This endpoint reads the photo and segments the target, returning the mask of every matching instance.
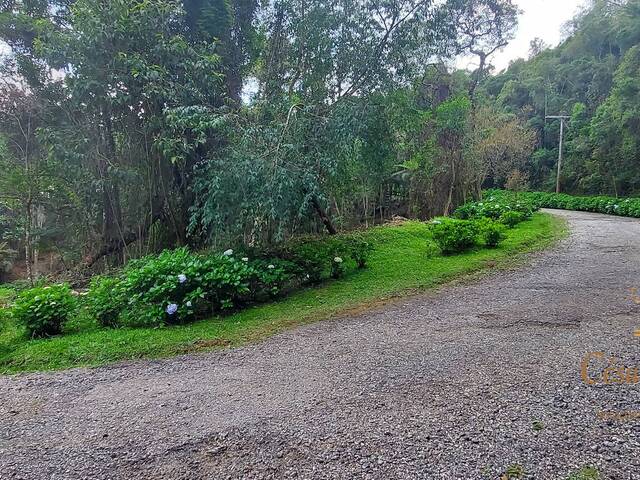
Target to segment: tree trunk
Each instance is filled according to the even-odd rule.
[[[317,197],[313,196],[311,199],[311,203],[314,209],[320,218],[325,227],[330,235],[336,235],[337,231],[331,220],[327,214],[318,201]]]

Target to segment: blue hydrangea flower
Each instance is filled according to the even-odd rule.
[[[176,313],[178,309],[178,305],[174,303],[170,303],[166,308],[166,310],[167,314],[172,315]]]
[[[185,283],[187,279],[186,275],[182,274],[180,274],[179,273],[178,278],[179,283]]]

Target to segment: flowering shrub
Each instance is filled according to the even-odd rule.
[[[59,284],[50,286],[32,288],[21,292],[11,310],[11,314],[17,323],[25,327],[28,335],[33,338],[61,334],[63,324],[76,307],[77,303],[68,284]]]
[[[358,233],[350,233],[325,237],[301,237],[263,253],[268,258],[278,258],[288,261],[294,266],[292,272],[304,282],[315,283],[329,277],[337,278],[346,274],[350,267],[364,268],[374,246]]]
[[[454,217],[461,219],[468,219],[489,218],[497,220],[506,213],[513,212],[519,213],[523,219],[530,218],[537,208],[530,202],[525,199],[499,195],[492,195],[488,192],[484,201],[467,203],[459,207],[454,213]]]
[[[501,241],[505,239],[504,225],[488,218],[487,218],[476,221],[480,230],[480,234],[486,247],[493,248],[497,247]],[[519,212],[506,212],[503,215],[510,213],[521,215]]]
[[[221,311],[240,307],[252,302],[264,301],[307,282],[317,281],[329,277],[337,278],[345,274],[348,268],[364,267],[372,246],[357,234],[298,239],[269,252],[239,253],[227,248],[223,253],[194,254],[185,248],[169,250],[132,261],[116,276],[96,278],[92,280],[86,298],[87,311],[102,327],[135,326],[153,326],[186,322]],[[56,312],[55,321],[41,328],[32,328],[34,336],[59,333],[61,325],[70,310],[69,304],[61,301],[58,305],[67,306]],[[42,289],[32,289],[30,295],[35,298]]]
[[[101,326],[149,326],[179,323],[207,316],[216,312],[237,307],[250,302],[264,300],[276,295],[294,283],[297,267],[292,263],[281,259],[251,260],[247,257],[237,258],[231,249],[221,254],[193,254],[186,247],[131,261],[118,277],[105,277],[93,280],[87,298],[88,309]]]
[[[550,208],[583,211],[640,218],[640,198],[618,198],[606,196],[574,196],[566,194],[562,194],[541,192],[525,192],[518,194],[518,198],[523,200],[532,204],[537,208]],[[489,190],[486,194],[498,198],[513,198],[513,193],[499,190]]]
[[[448,218],[441,218],[433,221],[431,228],[432,234],[434,239],[439,246],[444,255],[463,252],[473,247],[477,244],[479,232],[479,227],[477,223],[473,221]]]
[[[206,256],[193,254],[185,248],[173,250],[167,250],[156,256],[151,256],[130,262],[124,270],[119,287],[125,292],[126,308],[121,312],[120,317],[124,324],[134,324],[153,325],[163,323],[178,323],[220,310],[232,308],[237,304],[249,299],[250,287],[256,276],[256,271],[248,263],[235,258],[229,250],[221,255]]]
[[[345,272],[344,262],[342,258],[342,257],[335,256],[333,260],[331,267],[331,277],[334,278],[339,278],[343,276]]]
[[[289,261],[278,259],[260,259],[249,261],[249,257],[244,257],[240,260],[247,263],[253,268],[255,273],[250,287],[252,298],[259,299],[278,296],[282,291],[292,285],[298,275],[298,269],[296,265]]]
[[[525,219],[525,216],[521,212],[515,211],[507,211],[500,215],[498,220],[502,224],[510,228],[514,227]]]
[[[128,300],[123,286],[123,282],[117,277],[95,277],[91,282],[87,299],[87,310],[97,321],[102,327],[117,327],[120,313],[123,309],[123,305],[126,305]]]

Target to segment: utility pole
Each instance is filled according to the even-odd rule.
[[[558,115],[554,116],[545,116],[545,119],[560,119],[560,129],[559,148],[559,152],[557,170],[556,193],[560,193],[560,186],[561,170],[562,162],[563,144],[563,140],[565,120],[569,120],[570,116],[562,115]]]

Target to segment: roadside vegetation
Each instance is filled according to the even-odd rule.
[[[624,198],[605,196],[600,195],[596,196],[573,196],[573,195],[543,192],[521,192],[517,193],[500,190],[488,190],[485,194],[501,202],[510,202],[518,200],[525,202],[537,208],[548,208],[592,212],[629,217],[640,218],[640,198]]]
[[[343,236],[344,244],[331,237],[321,240],[302,242],[288,250],[288,259],[272,256],[264,260],[242,252],[225,252],[221,254],[192,254],[184,249],[164,252],[128,265],[120,274],[96,280],[87,291],[74,292],[66,285],[42,286],[17,292],[8,288],[1,290],[3,301],[13,306],[1,310],[0,351],[0,368],[4,373],[65,368],[83,365],[97,365],[116,360],[170,355],[239,344],[263,338],[290,326],[330,317],[356,309],[369,308],[395,296],[421,291],[460,276],[512,258],[515,253],[542,247],[562,233],[562,223],[553,217],[537,213],[508,231],[485,217],[474,220],[438,219],[428,223],[408,221],[400,224],[375,227],[357,234],[357,254],[353,253],[353,235]],[[485,234],[488,222],[501,231],[500,241],[488,241]],[[458,233],[466,238],[453,251],[447,248]],[[464,228],[441,229],[443,225],[455,225],[465,222]],[[336,245],[352,250],[333,250]],[[216,278],[206,280],[212,271]],[[206,267],[199,271],[201,261]]]

